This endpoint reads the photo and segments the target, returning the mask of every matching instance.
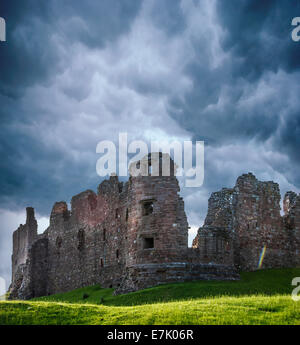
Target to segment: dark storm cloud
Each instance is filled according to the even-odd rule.
[[[1,197],[0,202],[0,208],[7,208],[12,209],[16,206],[32,206],[38,209],[39,214],[48,214],[55,201],[60,200],[65,200],[69,201],[73,195],[78,193],[87,188],[94,188],[99,180],[95,174],[89,177],[88,172],[94,171],[94,165],[86,159],[81,161],[79,165],[76,160],[72,160],[68,154],[54,145],[49,146],[39,139],[23,131],[16,127],[12,130],[8,128],[5,134],[1,138],[0,154],[3,158],[0,163],[1,176],[0,193]],[[94,151],[95,144],[90,150]],[[5,125],[1,130],[6,130]]]
[[[12,0],[8,1],[1,1],[0,8],[0,15],[5,18],[7,25],[7,42],[0,45],[1,68],[0,73],[0,92],[11,97],[20,96],[24,88],[38,82],[46,83],[49,77],[58,72],[62,72],[65,67],[60,64],[60,58],[56,40],[59,38],[67,40],[67,43],[80,42],[90,47],[101,47],[115,39],[129,30],[131,22],[137,14],[140,7],[141,1],[137,0],[118,0],[112,1],[108,0],[96,1],[89,0],[85,1],[57,0],[47,1],[28,0],[24,1]]]
[[[142,137],[149,128],[154,132],[160,127],[171,134],[174,127],[166,117],[165,108],[176,124],[195,139],[204,140],[209,148],[215,148],[206,157],[205,198],[211,192],[224,186],[232,186],[238,174],[251,170],[251,163],[257,170],[264,164],[287,176],[289,180],[300,184],[297,177],[298,164],[282,166],[279,159],[271,159],[266,163],[266,156],[255,162],[255,149],[247,147],[247,143],[260,144],[269,143],[269,150],[283,152],[300,164],[299,151],[299,83],[300,45],[291,40],[291,19],[300,14],[299,1],[284,2],[280,1],[216,1],[216,9],[211,1],[181,1],[177,0],[149,1],[118,0],[86,1],[15,1],[1,1],[0,13],[7,21],[7,42],[0,45],[0,103],[1,131],[0,146],[1,158],[0,207],[13,208],[15,204],[21,207],[29,205],[37,207],[40,214],[48,214],[55,200],[69,200],[71,196],[86,188],[95,188],[100,179],[95,173],[96,145],[106,134],[108,139],[115,135],[117,123],[120,131],[132,128]],[[231,145],[240,146],[244,153],[228,149]]]
[[[277,169],[287,176],[289,180],[299,187],[300,185],[300,176],[299,172],[300,164],[300,105],[296,112],[291,112],[278,131],[278,135],[275,137],[274,146],[277,150],[286,153],[290,158],[292,163],[290,167],[288,168],[283,165],[278,165]],[[298,77],[300,78],[300,74]]]
[[[140,7],[143,1],[137,0],[119,0],[115,1],[105,0],[97,1],[91,0],[87,0],[83,2],[79,1],[67,0],[65,1],[55,0],[52,5],[52,9],[55,14],[58,26],[62,28],[67,38],[76,41],[80,41],[91,47],[101,47],[107,42],[113,40],[121,34],[123,34],[129,30],[130,26]],[[82,27],[78,21],[77,22],[78,17],[84,24]]]
[[[38,2],[30,1],[1,1],[0,8],[1,16],[5,18],[7,29],[7,42],[0,45],[0,56],[1,60],[0,77],[0,93],[12,96],[18,96],[24,86],[30,85],[33,82],[42,80],[48,75],[50,68],[56,64],[57,60],[57,54],[50,40],[51,26],[50,28],[49,2]]]
[[[235,71],[235,75],[254,80],[258,78],[266,71],[270,70],[276,73],[280,67],[289,72],[291,72],[300,68],[300,56],[299,47],[291,39],[291,32],[293,27],[291,25],[292,18],[299,15],[300,11],[300,0],[292,0],[288,2],[279,0],[234,0],[230,1],[218,1],[217,6],[218,16],[221,24],[226,33],[225,38],[222,45],[225,51],[229,51],[235,56],[243,59],[243,63],[238,65]]]
[[[300,188],[300,159],[299,155],[300,101],[299,97],[300,63],[300,44],[291,40],[291,19],[300,15],[300,1],[252,0],[181,0],[100,0],[54,0],[50,1],[30,0],[2,0],[0,4],[0,16],[7,20],[7,42],[0,42],[0,113],[1,125],[0,148],[0,227],[1,260],[0,275],[8,274],[11,234],[16,225],[14,219],[24,223],[24,206],[34,206],[39,216],[48,216],[55,201],[66,200],[87,188],[95,189],[101,178],[96,174],[95,167],[98,156],[95,152],[97,142],[104,139],[116,141],[117,133],[127,131],[130,138],[146,140],[172,138],[205,140],[205,183],[200,189],[182,189],[190,225],[199,227],[205,216],[209,194],[225,186],[232,187],[238,175],[252,170],[261,180],[274,180],[281,183],[282,190]]]
[[[51,78],[64,71],[68,66],[68,59],[62,58],[58,47],[61,40],[67,49],[74,43],[81,43],[90,48],[102,48],[129,30],[131,24],[139,9],[142,2],[133,0],[71,1],[41,1],[31,0],[23,1],[11,0],[0,2],[0,15],[5,18],[7,26],[7,42],[0,44],[0,100],[1,136],[0,143],[1,161],[0,206],[12,208],[16,205],[26,206],[30,203],[38,207],[41,214],[48,214],[55,200],[68,198],[85,188],[95,186],[99,179],[91,174],[96,158],[90,162],[86,159],[79,163],[68,155],[64,149],[43,141],[37,129],[32,130],[34,124],[44,121],[45,125],[43,129],[46,133],[53,131],[59,114],[53,114],[46,103],[35,107],[35,94],[29,104],[24,102],[23,98],[27,88],[39,83],[48,88],[51,84]],[[75,84],[63,91],[69,96],[81,100],[89,88],[82,85],[76,88]],[[88,150],[94,153],[96,141]]]
[[[299,81],[300,75],[300,45],[291,40],[292,18],[300,15],[300,0],[294,0],[287,2],[278,0],[258,1],[234,1],[227,2],[218,1],[217,9],[221,24],[226,33],[222,45],[223,49],[229,52],[234,58],[243,59],[234,66],[232,75],[236,78],[244,78],[254,83],[265,78],[267,71],[275,73],[283,71],[289,75],[289,79],[284,81],[280,80],[280,86],[277,91],[267,104],[261,105],[253,119],[254,126],[264,128],[266,135],[259,139],[265,140],[274,135],[273,145],[275,149],[288,154],[293,163],[292,171],[288,173],[290,180],[300,186],[300,180],[298,172],[300,162],[300,144],[299,140],[300,122],[300,102],[288,96],[296,91],[299,95],[300,85]],[[251,131],[251,125],[246,122],[245,128]],[[276,167],[281,171],[283,167]],[[240,113],[240,118],[245,118]],[[232,130],[234,136],[236,131]]]
[[[154,24],[155,25],[166,32],[167,34],[172,35],[182,32],[186,26],[186,18],[185,18],[181,8],[181,0],[164,0],[159,2],[156,2],[151,11],[150,14]]]
[[[43,142],[37,133],[33,133],[25,129],[48,116],[49,127],[44,131],[51,131],[55,117],[51,112],[22,102],[22,98],[26,88],[38,83],[49,86],[49,78],[63,72],[67,67],[66,63],[61,59],[57,40],[65,41],[66,48],[73,43],[80,42],[90,48],[101,48],[129,30],[130,26],[140,7],[141,1],[124,0],[110,1],[42,1],[31,0],[21,1],[0,1],[0,15],[6,19],[7,27],[7,42],[0,45],[0,102],[1,134],[0,144],[1,158],[1,182],[0,186],[1,200],[0,205],[7,206],[17,204],[25,205],[27,199],[40,208],[40,213],[48,213],[52,203],[54,202],[53,191],[57,194],[56,198],[61,199],[69,198],[83,188],[90,186],[91,182],[87,177],[82,185],[74,188],[74,182],[81,173],[82,180],[90,163],[84,161],[79,165],[64,155],[64,151]],[[81,90],[77,90],[74,97],[81,99],[86,89],[81,86]],[[73,87],[69,96],[73,97],[75,84]],[[89,149],[93,152],[97,142]],[[54,176],[60,176],[59,180]],[[62,179],[64,187],[62,190]]]
[[[293,95],[300,90],[299,80],[300,72],[300,45],[291,40],[291,34],[292,28],[291,23],[293,17],[300,15],[300,0],[288,2],[280,1],[243,0],[223,1],[216,1],[215,34],[217,35],[223,59],[221,63],[213,64],[214,55],[211,49],[212,43],[212,36],[200,34],[190,38],[195,57],[186,65],[185,72],[191,79],[194,87],[181,98],[171,97],[169,104],[169,113],[182,127],[194,134],[194,140],[205,140],[207,145],[221,146],[232,143],[236,144],[254,140],[258,143],[264,143],[271,139],[274,150],[286,153],[298,170],[300,165],[299,146],[300,101]],[[298,175],[295,170],[289,177],[292,182],[300,184]],[[208,24],[203,22],[204,26]]]

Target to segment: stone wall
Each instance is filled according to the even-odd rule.
[[[170,176],[163,176],[163,159],[170,158],[158,153],[154,161],[151,154],[130,166],[131,175],[127,183],[120,183],[117,176],[112,176],[100,184],[96,193],[89,189],[73,197],[71,201],[71,211],[64,201],[55,203],[51,212],[49,228],[41,235],[37,235],[37,225],[32,208],[28,208],[26,224],[19,227],[13,234],[13,252],[12,259],[13,273],[11,290],[11,298],[23,299],[63,292],[90,285],[99,284],[103,287],[115,287],[118,294],[168,282],[198,279],[238,279],[237,269],[252,270],[257,268],[261,251],[265,246],[266,254],[261,267],[278,267],[299,265],[300,227],[300,197],[291,192],[287,193],[284,202],[285,217],[280,216],[280,197],[278,185],[272,182],[260,182],[251,174],[241,175],[233,189],[225,188],[211,195],[206,219],[193,242],[193,248],[188,248],[188,225],[183,201],[179,194],[179,185],[175,176],[176,167],[170,159]],[[149,176],[142,176],[149,170]]]
[[[284,226],[287,231],[288,235],[290,239],[291,249],[295,254],[293,257],[293,265],[300,266],[300,195],[297,196],[295,192],[287,192],[284,198],[284,203],[283,205],[285,213],[283,219]]]
[[[23,275],[27,273],[26,263],[29,257],[29,250],[31,246],[38,237],[37,232],[37,223],[34,214],[34,209],[29,206],[26,210],[26,221],[25,226],[21,224],[17,230],[13,234],[13,243],[12,266],[12,284],[14,284],[20,288],[22,283]]]
[[[152,264],[140,264],[127,267],[124,272],[122,283],[120,288],[117,288],[116,293],[126,293],[149,287],[166,283],[191,281],[192,280],[239,280],[239,275],[235,269],[231,266],[219,264],[208,264],[184,262],[168,262],[170,263]]]
[[[234,265],[233,249],[234,245],[233,218],[233,210],[234,190],[232,189],[223,188],[220,192],[213,192],[208,202],[208,212],[203,227],[199,228],[198,233],[193,242],[193,248],[198,248],[201,262],[206,263],[215,263],[231,265]]]
[[[233,246],[232,257],[235,267],[242,270],[254,270],[259,268],[282,267],[294,266],[299,264],[299,247],[300,209],[299,198],[294,192],[287,192],[283,206],[286,214],[283,218],[280,214],[280,193],[278,183],[258,181],[254,175],[250,173],[239,177],[233,189],[225,189],[212,195],[209,201],[208,213],[203,227],[198,230],[198,234],[193,242],[193,246],[208,254],[209,259],[214,261],[214,256],[218,247],[216,243],[220,237],[225,240],[226,245],[222,247],[220,257],[227,257],[226,248]],[[261,255],[266,252],[261,261]],[[227,237],[231,240],[226,242]]]
[[[199,250],[188,250],[188,225],[183,201],[179,194],[179,186],[175,174],[175,166],[170,157],[170,176],[162,176],[164,155],[153,156],[149,155],[129,168],[132,173],[127,183],[120,183],[117,176],[112,176],[100,184],[96,193],[90,190],[80,193],[72,198],[70,211],[64,201],[54,204],[50,218],[50,226],[42,235],[38,235],[32,208],[28,221],[14,233],[14,268],[11,292],[12,298],[27,298],[63,292],[88,285],[99,284],[103,287],[114,287],[119,292],[128,291],[131,281],[139,281],[131,286],[132,291],[142,287],[152,286],[162,282],[181,279],[178,272],[187,267],[182,279],[193,279],[197,276],[207,276],[205,266],[201,275],[199,269],[191,269],[200,259]],[[149,268],[147,279],[141,279],[145,276],[144,267],[148,265],[159,265],[158,271]],[[150,165],[152,168],[149,176],[142,176]],[[210,266],[210,271],[220,272]],[[140,172],[134,169],[139,164]]]

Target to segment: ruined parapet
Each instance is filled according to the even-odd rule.
[[[292,251],[295,253],[294,258],[294,265],[300,265],[300,196],[293,192],[286,192],[284,199],[284,208],[285,214],[283,218],[286,233],[289,235],[291,246]]]
[[[209,199],[208,204],[208,212],[204,223],[204,227],[224,228],[230,231],[232,230],[233,201],[234,195],[234,189],[224,188],[220,191],[212,193]]]
[[[284,218],[288,218],[287,219],[286,223],[288,227],[293,229],[300,230],[300,193],[298,196],[296,193],[292,192],[287,192],[285,195],[283,203],[284,210],[285,216]]]
[[[63,201],[59,202],[56,202],[53,206],[50,217],[50,226],[55,226],[55,224],[60,224],[65,221],[70,217],[70,213],[68,209],[67,203]]]
[[[265,182],[258,181],[252,173],[242,175],[238,179],[235,187],[236,195],[237,195],[235,207],[235,219],[237,227],[237,231],[242,231],[250,234],[252,230],[267,230],[271,228],[277,229],[281,228],[280,203],[280,194],[279,185],[271,181]]]
[[[35,218],[34,211],[33,207],[26,207],[26,222],[23,226],[22,223],[17,230],[13,234],[13,242],[12,265],[12,282],[10,292],[12,297],[24,298],[24,299],[28,297],[30,293],[30,280],[29,267],[28,263],[30,258],[30,249],[32,245],[38,237],[37,232],[37,222]]]
[[[237,193],[234,224],[236,233],[235,242],[235,265],[239,268],[245,270],[254,270],[260,268],[288,266],[290,261],[289,244],[289,240],[284,230],[282,219],[280,213],[280,194],[279,185],[271,181],[265,182],[258,181],[252,173],[242,175],[237,180],[235,188]]]
[[[72,197],[71,204],[71,213],[74,220],[76,222],[79,224],[86,225],[94,226],[104,220],[103,209],[102,212],[97,212],[103,205],[98,205],[98,198],[95,192],[91,190],[87,190],[77,195]]]
[[[234,209],[233,207],[235,195],[234,189],[224,188],[222,190],[211,194],[208,203],[208,211],[203,226],[198,229],[197,235],[193,241],[192,247],[199,250],[199,255],[202,262],[207,263],[215,263],[233,265],[233,247],[234,229],[233,225],[234,215]]]
[[[283,207],[284,215],[288,216],[290,212],[293,207],[294,207],[297,200],[297,195],[296,193],[292,191],[287,191],[284,197],[283,203]]]
[[[30,242],[34,241],[35,238],[37,233],[37,222],[35,218],[34,212],[34,208],[30,207],[27,207],[26,210],[26,226],[27,224],[30,230],[29,233],[29,240]]]
[[[287,194],[284,202],[285,216],[286,227],[280,214],[280,192],[278,184],[271,181],[265,182],[259,181],[251,172],[238,177],[235,187],[231,189],[224,189],[217,193],[213,193],[209,200],[208,213],[203,226],[199,231],[193,242],[193,247],[198,248],[201,254],[209,260],[218,260],[216,253],[219,247],[217,238],[219,233],[226,245],[222,247],[222,254],[219,259],[224,260],[232,257],[226,253],[226,247],[232,251],[234,264],[238,269],[247,270],[253,270],[264,267],[287,267],[295,265],[295,260],[299,246],[297,241],[298,235],[297,231],[287,231],[287,227],[295,228],[294,223],[300,213],[300,203],[297,208],[298,197],[292,191]]]
[[[26,221],[25,226],[21,224],[17,230],[13,234],[13,242],[12,265],[12,282],[13,282],[15,274],[19,265],[25,264],[28,257],[28,252],[30,247],[37,237],[37,222],[34,215],[34,209],[30,207],[26,207]]]

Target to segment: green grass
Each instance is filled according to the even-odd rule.
[[[113,296],[113,289],[103,289],[98,286],[93,286],[72,291],[67,293],[38,298],[28,301],[10,301],[0,302],[0,324],[140,324],[174,324],[178,325],[195,324],[295,324],[300,325],[300,302],[293,301],[291,297],[292,288],[291,283],[293,278],[300,275],[300,268],[292,269],[276,269],[242,273],[240,281],[198,281],[163,285],[124,295]]]

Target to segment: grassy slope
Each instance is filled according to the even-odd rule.
[[[167,284],[125,295],[113,296],[113,289],[102,289],[98,286],[79,289],[63,294],[59,294],[23,302],[18,301],[10,302],[0,302],[0,324],[300,324],[300,302],[294,302],[291,298],[292,287],[291,282],[293,278],[300,275],[300,268],[296,269],[266,270],[241,274],[241,281],[226,282],[198,281],[185,283]],[[88,298],[82,299],[84,294],[88,295]]]

